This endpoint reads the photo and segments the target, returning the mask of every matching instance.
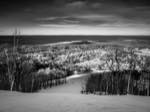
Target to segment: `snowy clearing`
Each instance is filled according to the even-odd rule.
[[[132,96],[105,96],[87,95],[63,93],[61,94],[55,93],[39,93],[27,94],[14,92],[0,91],[0,112],[149,112],[150,110],[150,97]]]
[[[81,89],[82,91],[82,86],[84,85],[86,78],[91,74],[75,74],[66,78],[67,79],[67,83],[62,85],[57,86],[50,88],[44,89],[38,92],[45,93],[57,93],[61,94],[64,93],[69,94],[67,93],[76,94],[80,94]]]

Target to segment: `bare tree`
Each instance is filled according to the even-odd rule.
[[[114,89],[114,75],[113,75],[116,71],[120,71],[121,67],[120,69],[121,62],[120,57],[121,59],[121,54],[120,56],[121,50],[117,48],[115,48],[110,51],[109,52],[106,56],[106,64],[109,70],[113,73],[111,77],[112,87],[111,86],[112,89],[112,93]],[[119,78],[116,83],[117,83],[117,92],[119,95]],[[107,83],[106,88],[106,92],[108,92],[108,88],[109,82],[111,80],[107,80],[106,85]]]
[[[138,66],[140,67],[141,71],[145,71],[143,72],[148,71],[149,73],[150,69],[150,57],[148,56],[142,56],[141,56],[139,61],[138,59]],[[150,92],[150,77],[148,72],[146,82],[147,96],[149,96]]]
[[[131,77],[132,71],[134,71],[136,67],[136,62],[137,62],[136,58],[137,60],[135,52],[136,51],[132,48],[130,48],[128,54],[127,59],[129,66],[129,68],[127,68],[131,71],[130,72],[128,76],[128,80],[127,89],[127,94],[131,93],[130,92],[130,87]]]
[[[12,49],[5,49],[4,52],[6,57],[7,71],[7,75],[9,80],[10,86],[10,90],[12,91],[14,86],[15,78],[16,66],[17,52],[18,42],[18,38],[17,40],[18,33],[17,29],[16,29],[13,35],[13,45]]]
[[[106,56],[106,64],[109,70],[112,71],[120,71],[121,70],[121,66],[123,55],[122,57],[123,53],[123,50],[121,49],[115,48],[110,51],[109,52]]]

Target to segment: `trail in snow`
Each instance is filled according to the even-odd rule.
[[[82,91],[82,85],[83,87],[86,79],[89,75],[90,74],[74,74],[74,75],[67,77],[67,83],[62,85],[57,86],[50,88],[44,89],[38,92],[43,93],[69,93],[76,94],[80,94],[81,89]]]

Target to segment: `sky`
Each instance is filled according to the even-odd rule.
[[[22,35],[150,35],[150,0],[0,0],[0,35],[12,35],[15,29],[18,29]]]

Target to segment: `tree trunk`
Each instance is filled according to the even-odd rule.
[[[120,94],[119,83],[119,74],[117,77],[117,94],[119,95]]]
[[[150,84],[148,79],[147,91],[147,96],[149,96],[149,84]]]
[[[113,78],[113,74],[112,77],[112,95],[114,90],[113,81],[114,83]]]
[[[130,72],[128,79],[127,92],[128,95],[130,92],[130,82],[131,78],[131,74]]]
[[[11,82],[10,89],[10,91],[13,91],[14,81],[13,79]]]
[[[32,80],[31,91],[32,92],[33,92],[34,80],[33,78]]]
[[[106,91],[106,96],[108,93],[108,84],[109,84],[107,80]]]

